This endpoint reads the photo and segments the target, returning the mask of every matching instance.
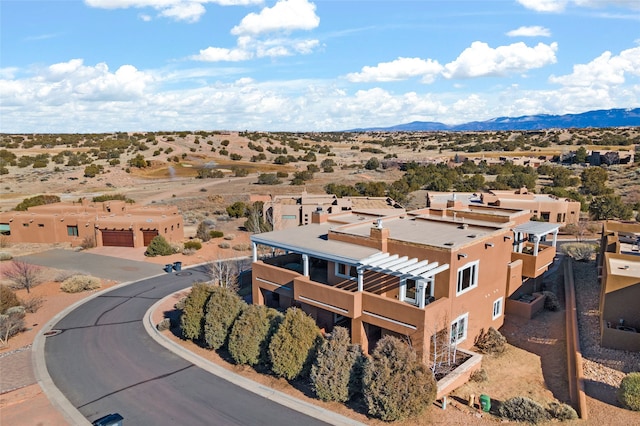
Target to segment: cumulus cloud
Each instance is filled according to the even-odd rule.
[[[568,2],[567,0],[516,0],[526,8],[536,11],[541,12],[560,12],[564,10]]]
[[[210,3],[225,6],[239,6],[257,4],[261,4],[263,0],[84,0],[85,4],[91,7],[107,9],[136,8],[152,8],[158,11],[160,16],[182,21],[191,22],[197,22],[206,11],[204,4]],[[150,18],[149,15],[141,15],[141,19],[145,20]]]
[[[208,48],[201,50],[198,55],[191,56],[190,59],[199,61],[210,62],[228,61],[232,62],[248,60],[253,57],[252,53],[241,49],[232,49],[213,47],[208,47]]]
[[[272,7],[266,7],[259,13],[251,13],[244,17],[238,26],[233,28],[231,33],[235,35],[256,35],[270,32],[300,30],[310,30],[319,26],[320,18],[315,14],[316,5],[305,0],[280,0]]]
[[[549,29],[539,26],[522,26],[514,30],[513,29],[505,34],[510,37],[550,37],[551,33]]]
[[[484,42],[476,41],[462,52],[455,61],[446,64],[443,74],[446,78],[468,78],[486,76],[498,76],[516,72],[521,72],[545,66],[556,62],[557,43],[546,44],[540,43],[534,47],[530,47],[521,42],[509,45],[492,48]]]
[[[422,77],[423,82],[427,83],[431,83],[435,78],[444,68],[436,61],[429,59],[425,60],[420,58],[408,58],[400,57],[394,61],[381,63],[376,66],[366,66],[358,73],[350,73],[345,77],[352,82],[384,82],[404,80],[415,77]]]
[[[601,8],[605,7],[616,6],[623,8],[636,9],[640,9],[640,2],[637,0],[516,0],[526,8],[539,12],[561,12],[571,3],[581,7]]]
[[[548,81],[570,87],[603,87],[607,88],[611,86],[619,85],[625,82],[625,75],[629,75],[640,76],[640,46],[622,51],[619,55],[613,55],[608,51],[604,52],[598,57],[586,64],[580,64],[574,65],[572,73],[564,76],[551,76]]]

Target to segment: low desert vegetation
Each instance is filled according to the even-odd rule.
[[[102,284],[100,279],[92,276],[84,275],[75,275],[66,279],[61,283],[60,288],[63,291],[69,293],[76,293],[84,291],[93,290],[100,288]]]
[[[543,406],[529,398],[525,397],[513,397],[501,403],[498,408],[498,412],[500,416],[509,420],[534,424],[540,423],[549,419],[550,416]]]
[[[561,245],[561,251],[566,255],[577,261],[588,261],[592,259],[596,252],[598,247],[597,245],[588,243],[577,242],[575,243],[569,243]]]
[[[487,331],[481,330],[475,341],[475,345],[481,353],[486,354],[495,355],[503,353],[506,347],[507,340],[499,331],[492,327],[490,327]]]
[[[622,406],[633,411],[640,411],[640,372],[633,372],[628,374],[624,377],[618,390],[617,397]]]
[[[158,235],[152,239],[147,248],[145,252],[145,256],[153,257],[158,256],[167,256],[176,253],[176,250],[162,235]]]

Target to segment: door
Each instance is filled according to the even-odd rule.
[[[131,247],[135,247],[134,246],[133,230],[101,230],[103,246]]]

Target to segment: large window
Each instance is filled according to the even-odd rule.
[[[335,276],[351,279],[357,279],[357,270],[355,266],[342,263],[336,263],[335,272]]]
[[[467,336],[468,314],[469,313],[465,313],[454,320],[451,325],[451,344],[457,344],[465,340]]]
[[[492,319],[494,320],[498,318],[502,315],[502,311],[503,299],[502,297],[494,301],[493,306],[493,312]]]
[[[78,227],[76,226],[67,226],[67,232],[68,236],[73,236],[77,237],[78,235]]]
[[[457,295],[459,295],[474,288],[478,285],[478,271],[479,261],[475,261],[464,266],[458,269],[457,278]]]

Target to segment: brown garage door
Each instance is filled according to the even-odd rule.
[[[158,235],[158,231],[156,230],[143,230],[143,237],[144,245],[145,247],[149,245],[152,239]]]
[[[103,246],[133,247],[134,245],[133,231],[129,230],[101,230],[102,236]]]

